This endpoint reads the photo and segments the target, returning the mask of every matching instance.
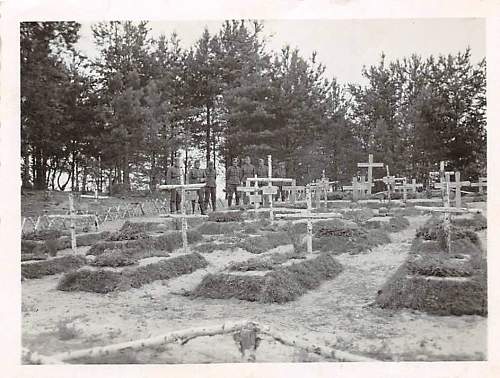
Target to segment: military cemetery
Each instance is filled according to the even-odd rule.
[[[83,25],[73,22],[26,22],[21,24],[22,94],[21,207],[22,364],[165,364],[255,362],[340,362],[485,360],[488,311],[487,262],[487,212],[485,62],[472,57],[470,48],[449,54],[384,57],[362,69],[363,84],[342,85],[324,72],[321,50],[313,59],[289,46],[273,52],[265,44],[266,21],[225,21],[216,29],[201,29],[198,39],[186,48],[181,35],[153,35],[147,22],[119,21]],[[85,29],[97,53],[87,59],[78,54],[78,41]],[[73,58],[74,65],[55,59],[54,46]],[[54,76],[41,90],[39,72]]]

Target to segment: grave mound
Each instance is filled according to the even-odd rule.
[[[330,254],[321,254],[316,257],[276,269],[260,275],[246,275],[225,273],[209,274],[205,276],[201,282],[190,295],[197,297],[203,297],[217,299],[223,299],[236,298],[241,300],[254,301],[265,303],[282,303],[294,300],[308,291],[317,288],[323,281],[333,279],[342,271],[342,267]]]
[[[409,308],[437,315],[487,315],[487,293],[486,262],[480,249],[467,238],[451,241],[451,253],[444,252],[437,241],[427,241],[417,237],[412,245],[410,254],[407,260],[394,274],[379,291],[375,302],[383,308]]]
[[[266,232],[262,235],[258,236],[252,236],[244,239],[237,244],[237,246],[251,253],[260,254],[268,251],[281,245],[293,244],[289,232],[279,231],[277,232]]]
[[[106,241],[97,243],[92,246],[86,254],[89,255],[99,255],[110,249],[128,249],[155,250],[171,252],[182,246],[182,236],[181,232],[175,231],[176,232],[171,232],[158,236],[152,236],[145,239],[141,239],[117,241]],[[203,239],[201,234],[195,230],[188,230],[187,235],[188,243],[195,243]]]
[[[226,222],[206,222],[197,227],[196,231],[204,235],[230,234],[243,230],[245,224],[231,221]]]
[[[91,265],[101,267],[105,266],[112,267],[118,267],[123,266],[132,265],[138,262],[139,258],[134,252],[139,250],[131,249],[127,249],[123,250],[119,249],[110,249],[112,250],[107,250],[103,253],[97,256],[90,264]]]
[[[232,212],[213,212],[208,214],[208,221],[213,222],[239,222],[243,221],[243,212],[238,212],[234,211]]]
[[[236,247],[235,243],[228,243],[224,242],[220,243],[214,242],[208,242],[204,243],[200,243],[196,245],[193,249],[197,252],[202,253],[212,253],[217,250],[232,250],[236,248]]]
[[[47,275],[52,275],[77,269],[86,264],[86,259],[81,256],[64,256],[47,260],[30,263],[21,264],[21,276],[26,279],[40,278]]]
[[[106,293],[118,290],[127,290],[131,288],[138,288],[146,284],[159,280],[167,280],[182,275],[191,273],[198,269],[206,267],[208,263],[199,253],[192,253],[190,254],[178,256],[157,262],[135,268],[126,268],[121,272],[106,270],[95,270],[83,269],[65,274],[58,284],[57,289],[63,291],[82,291],[100,293]]]

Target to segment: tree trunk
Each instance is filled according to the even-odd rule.
[[[210,159],[211,151],[210,152],[211,146],[211,120],[210,107],[208,103],[206,106],[207,112],[207,116],[206,121],[207,119],[206,132],[206,147],[207,145],[206,152],[206,159],[207,163]]]

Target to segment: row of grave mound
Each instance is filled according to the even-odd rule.
[[[476,216],[471,219],[457,219],[453,221],[451,235],[451,247],[449,252],[444,249],[446,235],[443,230],[443,222],[434,216],[421,227],[417,231],[408,257],[404,264],[391,276],[379,292],[376,301],[382,308],[408,308],[438,315],[487,315],[487,286],[486,251],[482,250],[476,231],[483,230],[486,226],[486,220],[481,216]]]

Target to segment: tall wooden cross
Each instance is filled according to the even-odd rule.
[[[371,188],[373,181],[373,174],[372,170],[377,167],[381,168],[385,167],[383,163],[375,163],[373,160],[373,154],[369,154],[369,159],[368,163],[359,163],[356,165],[360,168],[368,168],[368,172],[367,181],[370,185],[367,188],[367,193],[371,195]]]
[[[249,194],[249,202],[254,205],[254,211],[256,212],[258,207],[258,204],[262,201],[262,197],[259,193],[260,189],[258,186],[258,182],[254,180],[254,185],[252,186],[250,185],[250,181],[247,180],[245,184],[247,184],[245,186],[241,186],[237,187],[237,191],[243,192]],[[256,174],[254,178],[258,178]],[[257,215],[256,213],[254,214]]]
[[[445,178],[446,184],[449,188],[453,188],[455,192],[455,207],[460,208],[462,207],[461,196],[461,188],[471,186],[471,181],[460,181],[460,173],[461,172],[458,171],[454,172],[455,182],[450,182],[450,177],[453,172],[445,172]],[[444,188],[443,183],[435,183],[435,188]]]
[[[386,171],[387,175],[382,178],[382,180],[385,184],[387,188],[388,198],[389,203],[391,200],[391,193],[392,189],[395,185],[395,176],[390,176],[389,170],[389,166],[387,164],[386,167]]]
[[[187,238],[187,218],[191,218],[195,217],[200,218],[204,218],[208,217],[207,215],[195,214],[186,215],[185,201],[186,203],[186,191],[196,191],[204,187],[205,187],[206,183],[186,184],[184,182],[184,175],[180,174],[180,179],[181,183],[179,184],[159,185],[157,189],[164,190],[180,189],[181,193],[181,214],[169,214],[159,215],[162,217],[181,218],[181,229],[183,249],[184,253],[189,253],[189,248]]]
[[[328,201],[327,194],[331,186],[337,183],[337,181],[329,181],[325,174],[325,170],[323,170],[321,179],[319,181],[309,184],[310,188],[315,191],[315,201],[316,207],[319,207],[322,193],[324,196],[324,207],[327,208],[327,203]]]
[[[312,242],[313,232],[312,221],[317,220],[335,218],[341,218],[343,214],[335,213],[312,213],[312,201],[311,188],[308,186],[306,186],[306,194],[307,210],[299,213],[285,214],[277,214],[276,216],[280,218],[289,219],[297,219],[293,223],[307,222],[307,237],[306,241],[307,247],[307,253],[312,255]]]
[[[470,187],[478,187],[479,191],[480,194],[484,193],[484,188],[487,188],[487,178],[485,177],[479,177],[478,183],[471,183]]]
[[[371,187],[372,183],[371,185],[368,181],[365,181],[365,177],[361,176],[359,181],[357,177],[353,177],[351,186],[343,186],[342,189],[345,190],[351,190],[353,193],[353,200],[356,201],[365,197],[369,187]]]
[[[444,207],[438,207],[416,206],[415,205],[415,209],[421,210],[425,211],[438,212],[444,213],[443,226],[446,236],[445,242],[445,246],[446,252],[451,253],[451,214],[472,213],[482,213],[481,209],[471,209],[451,207],[450,204],[450,184],[448,179],[444,183]]]

